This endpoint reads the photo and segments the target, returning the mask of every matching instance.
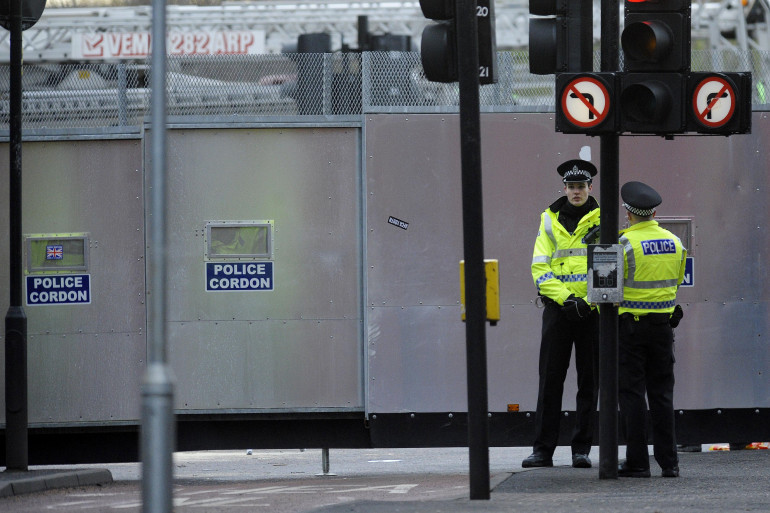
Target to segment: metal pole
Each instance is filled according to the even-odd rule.
[[[128,84],[126,64],[123,61],[117,64],[118,80],[118,120],[119,126],[125,126],[128,124],[127,115],[128,103],[127,92]]]
[[[482,197],[479,86],[479,70],[476,4],[475,0],[459,0],[456,4],[461,146],[463,230],[466,292],[466,334],[470,495],[471,500],[490,500],[487,370],[485,329],[486,315],[486,287],[484,265],[483,208]]]
[[[600,307],[600,407],[600,464],[599,475],[600,479],[618,479],[618,307],[611,303],[602,303]],[[600,179],[601,213],[601,228],[600,243],[605,244],[616,244],[618,240],[618,220],[619,212],[618,201],[619,179],[619,136],[615,134],[600,136],[600,156],[602,173]],[[618,39],[619,35],[619,12],[618,0],[602,0],[601,41],[601,71],[618,71],[619,63]]]
[[[144,513],[168,513],[172,511],[172,458],[175,434],[173,414],[173,382],[170,369],[166,362],[166,251],[166,73],[166,0],[153,0],[152,45],[152,75],[151,154],[152,158],[151,203],[151,254],[149,270],[150,324],[148,346],[148,363],[142,387],[142,488]]]
[[[322,470],[324,475],[330,474],[329,473],[330,468],[329,453],[329,448],[322,448]]]
[[[10,229],[10,304],[5,320],[5,360],[6,470],[27,471],[28,465],[27,319],[22,306],[22,117],[22,0],[11,0],[10,5],[10,117],[9,121],[10,141],[10,186],[9,191]]]

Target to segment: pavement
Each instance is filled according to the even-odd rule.
[[[661,478],[659,467],[652,461],[652,478],[636,478],[599,479],[597,464],[591,469],[575,469],[567,465],[558,465],[551,468],[517,469],[507,478],[498,483],[493,482],[489,500],[471,500],[467,497],[446,501],[432,501],[410,502],[362,501],[318,508],[313,513],[386,513],[530,512],[563,513],[588,512],[594,513],[641,512],[667,513],[672,512],[698,513],[717,512],[724,513],[753,511],[770,512],[770,450],[745,450],[725,452],[680,453],[680,478]]]
[[[378,500],[357,499],[307,510],[316,513],[386,513],[525,512],[540,511],[549,513],[610,512],[692,513],[761,511],[770,512],[770,450],[711,451],[704,444],[702,452],[680,452],[680,478],[661,478],[658,465],[651,459],[652,478],[599,479],[598,449],[591,451],[595,466],[590,469],[574,469],[569,464],[569,448],[559,448],[552,468],[522,469],[519,459],[530,451],[525,448],[491,448],[492,461],[489,499],[470,499],[469,488],[440,496],[420,496]],[[118,480],[136,480],[140,474],[140,464],[107,464],[101,468],[90,465],[75,467],[33,467],[27,472],[0,471],[0,497],[77,486],[103,484]],[[462,459],[463,448],[443,449],[424,449],[425,467],[408,468],[408,473],[468,474],[467,458]],[[176,459],[175,480],[183,477],[177,474],[187,472],[208,479],[230,479],[222,469],[235,475],[244,462],[240,459],[227,467],[214,467],[205,452],[180,457],[188,458],[184,463]],[[370,481],[373,487],[383,480],[405,472],[404,467],[380,472],[365,471],[375,462],[376,450],[367,450],[368,467],[345,466],[346,461],[339,451],[331,450],[332,470],[344,471],[348,476]],[[297,478],[278,466],[274,466],[275,478],[288,480]],[[298,453],[284,453],[284,458],[302,458],[308,456]],[[384,458],[379,465],[394,465]],[[241,459],[252,453],[238,452]],[[195,460],[206,461],[196,468]],[[279,472],[287,473],[282,479]],[[622,460],[624,450],[619,455]]]
[[[73,468],[69,469],[34,469],[26,471],[10,471],[6,469],[0,473],[0,497],[6,497],[63,488],[111,483],[113,480],[111,472],[107,469],[81,468]]]

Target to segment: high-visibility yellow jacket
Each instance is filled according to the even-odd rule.
[[[570,234],[558,220],[558,213],[551,210],[556,203],[542,213],[538,234],[534,248],[531,269],[533,280],[540,294],[546,296],[561,305],[571,295],[585,299],[587,294],[587,245],[580,241],[591,228],[599,224],[600,209],[596,208],[587,213],[579,222],[574,232]]]
[[[619,241],[624,247],[624,283],[623,300],[619,307],[619,314],[630,313],[637,316],[652,313],[670,313],[674,310],[678,286],[683,282],[687,252],[679,238],[669,231],[659,226],[658,221],[650,220],[635,224],[621,231]]]

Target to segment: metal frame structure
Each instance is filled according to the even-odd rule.
[[[257,2],[226,2],[219,6],[168,6],[168,30],[264,30],[267,53],[278,53],[295,44],[300,34],[323,32],[331,34],[334,51],[357,40],[357,16],[368,16],[370,31],[375,34],[401,34],[411,36],[414,45],[419,45],[421,32],[427,22],[420,10],[419,2],[412,0],[356,1],[352,2],[270,0]],[[47,9],[37,24],[25,32],[25,63],[72,63],[71,48],[73,34],[88,32],[115,32],[150,31],[151,6],[132,7]],[[770,5],[767,0],[754,0],[744,7],[740,0],[694,0],[692,8],[692,23],[693,39],[705,40],[711,50],[733,49],[745,51],[750,48],[770,51],[770,33],[767,22]],[[528,2],[524,0],[498,0],[495,7],[498,49],[525,48],[528,43]],[[7,62],[9,39],[8,33],[3,31],[0,35],[0,63]],[[600,4],[594,1],[594,38],[598,40],[601,20]]]

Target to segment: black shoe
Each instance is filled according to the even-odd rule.
[[[639,468],[629,467],[624,463],[619,465],[618,470],[618,476],[621,477],[647,478],[651,477],[651,473],[649,468]]]
[[[576,453],[572,455],[572,466],[575,468],[592,468],[592,463],[590,459],[587,454]]]
[[[522,468],[541,467],[552,467],[553,465],[552,458],[545,455],[541,453],[537,453],[533,452],[532,454],[522,461]]]
[[[674,467],[662,469],[662,477],[679,477],[679,468],[678,466],[674,466]]]

